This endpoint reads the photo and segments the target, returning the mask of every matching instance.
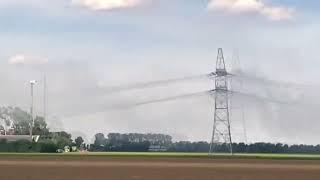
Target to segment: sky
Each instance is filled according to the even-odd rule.
[[[162,133],[170,134],[177,140],[208,141],[211,137],[214,100],[209,96],[202,96],[129,108],[119,108],[145,101],[204,91],[214,88],[214,82],[200,76],[214,71],[218,48],[223,47],[228,70],[242,69],[242,75],[234,78],[233,83],[243,82],[241,90],[253,96],[245,98],[233,94],[232,130],[235,141],[243,141],[243,124],[239,114],[239,105],[244,107],[248,142],[266,141],[270,142],[318,144],[318,136],[319,114],[317,110],[320,106],[318,102],[320,86],[318,68],[320,64],[318,53],[318,43],[320,39],[319,8],[320,2],[315,0],[125,0],[0,0],[0,79],[2,83],[0,98],[3,106],[18,106],[26,110],[30,108],[30,92],[29,81],[35,78],[38,82],[35,88],[36,114],[43,115],[43,77],[46,76],[48,93],[48,123],[51,130],[68,130],[75,136],[81,135],[91,142],[95,133],[123,132]],[[200,77],[188,79],[178,83],[173,83],[142,89],[134,88],[117,92],[109,90],[115,87],[127,87],[141,82],[145,82],[193,76]],[[235,54],[238,54],[240,64],[235,61]],[[274,101],[258,100],[257,96]],[[288,104],[280,104],[275,101],[285,101]]]

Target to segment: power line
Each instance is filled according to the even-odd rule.
[[[121,86],[109,87],[104,87],[102,88],[105,94],[106,93],[116,93],[124,91],[139,89],[151,88],[159,86],[161,86],[169,84],[177,83],[185,81],[195,80],[203,78],[206,78],[210,75],[208,74],[199,74],[201,75],[188,76],[177,78],[163,80],[147,82],[136,83],[134,84]]]
[[[213,91],[202,91],[204,92],[200,92],[185,94],[177,96],[170,97],[166,98],[151,100],[147,101],[134,104],[134,106],[140,106],[150,104],[165,102],[178,100],[183,99],[191,98],[193,97],[197,97],[205,95],[211,95],[209,94]]]
[[[247,144],[248,143],[247,138],[247,130],[246,126],[245,111],[245,106],[244,101],[241,101],[240,104],[240,111],[241,115],[240,116],[242,124],[243,134],[244,138],[244,142]],[[237,71],[241,73],[242,75],[242,70],[240,60],[239,53],[237,49],[235,49],[233,53],[232,62],[233,63],[232,67],[232,71]],[[242,79],[239,79],[239,91],[243,91],[243,84],[244,86]],[[230,82],[231,90],[233,90],[233,78],[231,78]],[[234,98],[230,98],[230,102],[232,109],[232,99]],[[231,110],[230,112],[232,112]]]

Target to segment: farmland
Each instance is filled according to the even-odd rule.
[[[225,180],[234,179],[259,180],[276,179],[289,180],[302,179],[320,179],[320,155],[298,155],[276,154],[237,154],[233,156],[226,154],[219,154],[210,158],[207,153],[79,153],[57,154],[7,154],[0,154],[0,179],[17,179],[21,180],[28,179],[36,180],[45,179],[49,180],[54,179],[76,179],[81,180],[88,179],[92,180],[104,178],[105,179],[136,179],[175,180],[202,179],[200,180],[213,179]]]
[[[59,157],[70,158],[75,157],[73,158],[84,157],[100,157],[104,158],[111,157],[129,157],[133,158],[134,157],[139,158],[137,157],[144,158],[142,157],[151,158],[191,158],[212,159],[258,159],[291,160],[320,160],[320,154],[274,154],[270,153],[270,154],[264,153],[266,154],[260,153],[251,154],[241,153],[236,153],[232,155],[225,153],[219,153],[212,155],[207,154],[209,153],[190,153],[168,152],[78,152],[76,153],[18,153],[0,153],[0,157]]]

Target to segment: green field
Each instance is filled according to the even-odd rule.
[[[3,156],[52,156],[69,157],[90,156],[113,157],[139,157],[162,158],[201,158],[234,159],[283,159],[304,160],[320,160],[320,154],[233,154],[233,155],[221,153],[210,155],[207,153],[171,153],[163,152],[159,153],[147,152],[80,152],[78,153],[0,153],[0,157]]]

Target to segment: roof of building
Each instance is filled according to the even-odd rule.
[[[39,136],[35,136],[23,135],[0,135],[0,140],[3,139],[7,140],[9,142],[13,142],[21,140],[26,140],[31,142],[33,141],[37,142],[39,138]]]

